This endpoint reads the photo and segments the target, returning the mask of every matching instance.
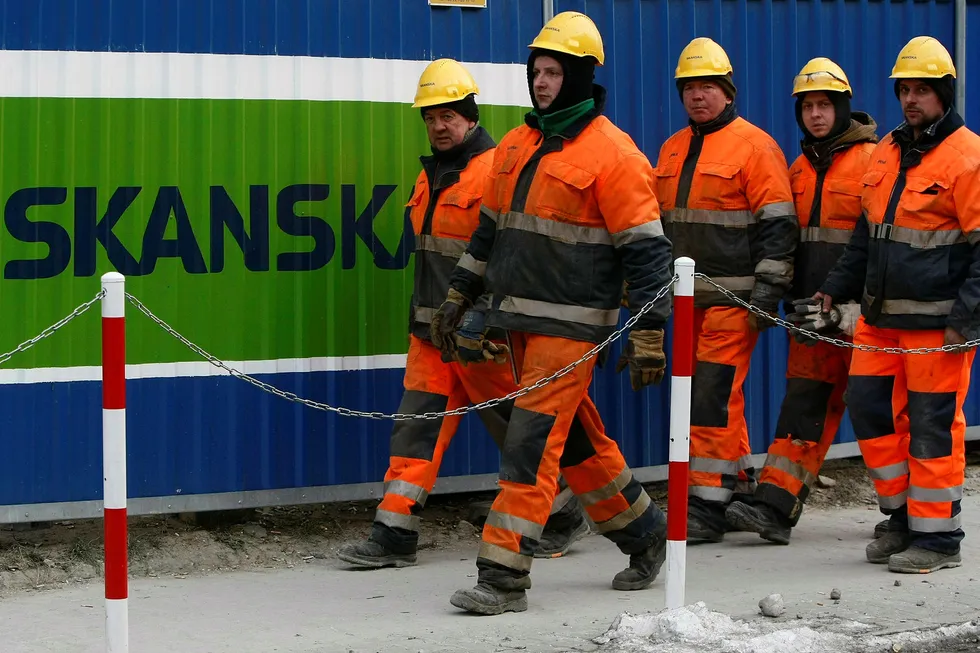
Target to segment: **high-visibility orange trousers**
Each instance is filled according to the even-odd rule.
[[[385,484],[384,496],[376,512],[371,538],[395,553],[415,552],[418,540],[419,515],[436,481],[443,457],[458,429],[462,415],[431,420],[416,419],[395,422],[390,443],[390,464],[384,478]],[[504,396],[517,390],[510,365],[490,362],[464,366],[458,363],[443,363],[439,348],[412,335],[410,339],[404,383],[405,390],[397,412],[409,414],[446,411]],[[502,449],[513,402],[508,402],[477,412],[493,439]]]
[[[744,411],[745,405],[743,387],[758,334],[748,325],[748,309],[733,307],[713,307],[694,311],[694,341],[695,371],[692,384],[691,433],[689,473],[689,496],[698,500],[690,502],[693,515],[700,505],[713,507],[712,511],[723,519],[724,506],[731,502],[734,493],[751,494],[755,488],[754,470],[750,458],[751,451]]]
[[[915,546],[946,553],[957,553],[962,539],[960,508],[965,470],[965,420],[963,405],[969,388],[971,367],[976,352],[972,349],[962,353],[895,354],[854,351],[846,397],[850,415],[863,457],[876,487],[880,510],[902,526],[906,520]],[[942,347],[945,333],[940,330],[913,331],[877,328],[866,324],[862,316],[857,325],[854,340],[858,344],[907,349]]]
[[[804,504],[836,435],[845,411],[844,394],[847,383],[852,350],[820,341],[810,346],[800,343],[790,337],[786,393],[782,402],[774,440],[771,445],[754,496],[778,512],[793,526],[798,523]]]
[[[516,400],[503,449],[499,482],[500,490],[487,518],[477,561],[480,581],[504,589],[525,589],[531,587],[528,572],[554,497],[559,470],[601,533],[628,555],[642,551],[654,543],[656,529],[666,518],[634,477],[615,441],[608,437],[588,392],[596,358],[591,358],[564,376]],[[529,386],[575,362],[593,347],[591,343],[557,337],[517,332],[510,332],[522,387]],[[583,428],[572,428],[576,414]]]

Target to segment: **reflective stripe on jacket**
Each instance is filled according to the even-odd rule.
[[[406,205],[415,235],[415,258],[414,281],[410,322],[410,332],[421,340],[430,340],[429,327],[432,317],[445,300],[448,293],[451,274],[479,223],[479,214],[485,183],[494,156],[494,141],[481,126],[466,142],[467,146],[456,160],[437,163],[435,157],[422,157],[423,169],[417,178],[412,196]],[[439,175],[434,183],[430,182],[431,175]]]
[[[696,269],[746,301],[759,290],[776,299],[789,289],[793,274],[793,255],[799,238],[786,160],[776,142],[762,130],[736,115],[730,104],[732,119],[712,129],[693,125],[676,132],[662,145],[656,170],[656,192],[662,208],[666,232],[672,244],[674,257],[687,256],[695,260]],[[698,307],[736,305],[701,280],[696,280],[695,302]]]
[[[791,186],[800,228],[800,241],[796,252],[792,294],[793,298],[808,298],[817,292],[836,262],[843,253],[861,214],[862,177],[868,169],[875,144],[867,142],[854,144],[833,154],[832,164],[821,175],[804,155],[800,155],[790,169]]]
[[[980,137],[965,127],[961,118],[952,110],[914,141],[910,128],[904,124],[887,136],[874,150],[871,165],[862,180],[864,186],[862,202],[865,217],[858,224],[843,257],[821,289],[838,301],[862,299],[862,313],[868,323],[883,328],[910,329],[942,329],[950,325],[970,340],[980,336],[980,184]]]
[[[596,108],[561,133],[546,139],[530,123],[511,130],[498,145],[484,195],[480,225],[453,275],[452,286],[471,299],[485,289],[493,295],[493,309],[488,318],[488,326],[594,342],[605,340],[617,327],[624,277],[630,283],[630,311],[635,314],[670,280],[670,243],[664,236],[653,186],[651,165],[629,137],[601,114],[605,92],[596,84]],[[637,329],[663,328],[669,313],[669,295],[635,324]]]

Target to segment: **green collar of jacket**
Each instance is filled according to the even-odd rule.
[[[560,134],[573,123],[595,107],[595,102],[592,97],[582,102],[562,110],[549,114],[542,115],[537,109],[530,111],[537,121],[538,127],[546,139],[556,134]]]

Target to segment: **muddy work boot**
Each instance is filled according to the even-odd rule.
[[[377,542],[369,539],[361,542],[348,543],[338,550],[337,557],[341,560],[363,568],[405,567],[417,565],[417,556],[415,552],[401,554],[392,552]]]
[[[665,561],[667,544],[665,528],[658,536],[655,543],[640,553],[631,555],[629,567],[617,573],[612,582],[612,588],[621,591],[640,590],[652,585]]]
[[[691,543],[705,543],[703,542],[717,543],[723,541],[725,531],[714,527],[708,523],[705,519],[693,514],[689,514],[687,526],[687,540]]]
[[[556,523],[553,528],[550,523],[546,523],[539,545],[534,554],[535,558],[557,558],[566,554],[573,543],[590,533],[590,527],[580,511],[569,519],[564,519],[565,523]]]
[[[890,519],[885,519],[875,524],[873,535],[874,539],[877,539],[881,537],[890,530]]]
[[[752,505],[738,501],[733,501],[728,507],[725,514],[726,520],[742,531],[758,533],[764,539],[778,544],[789,545],[791,529],[770,506],[764,504]]]
[[[961,566],[961,556],[959,552],[950,554],[924,549],[917,546],[911,546],[904,551],[891,555],[888,559],[888,568],[890,572],[921,574],[931,573],[944,568],[952,568]]]
[[[455,591],[449,602],[454,606],[472,613],[487,615],[498,615],[508,611],[521,612],[527,610],[527,600],[525,590],[503,590],[481,582],[471,589],[462,589]]]
[[[866,546],[866,552],[867,560],[872,563],[877,564],[887,564],[893,555],[901,553],[910,547],[911,541],[911,535],[906,531],[888,531],[879,538],[874,540]]]

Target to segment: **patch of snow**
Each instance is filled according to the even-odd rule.
[[[725,614],[709,610],[703,601],[692,605],[653,614],[638,614],[624,613],[618,616],[603,635],[593,640],[603,653],[699,653],[706,651],[721,653],[824,653],[835,650],[856,653],[877,653],[892,644],[917,644],[969,633],[980,633],[980,621],[924,631],[914,631],[885,636],[870,635],[871,626],[853,621],[835,620],[831,623],[812,620],[776,621],[771,619],[752,621],[735,620]]]

